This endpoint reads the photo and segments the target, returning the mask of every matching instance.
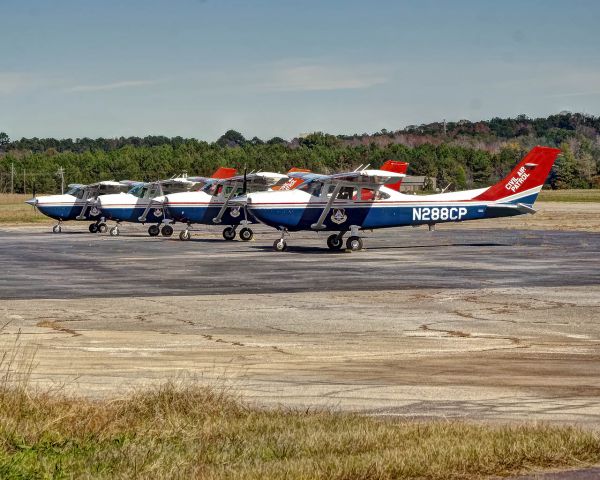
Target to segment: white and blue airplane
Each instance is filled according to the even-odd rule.
[[[243,201],[233,201],[234,198],[238,197],[248,191],[264,190],[279,186],[283,187],[289,179],[287,175],[277,173],[260,171],[247,174],[212,180],[206,183],[202,190],[168,194],[156,199],[157,202],[162,202],[169,217],[178,222],[187,223],[186,229],[180,232],[180,240],[190,240],[191,235],[190,231],[192,224],[217,225],[226,225],[223,231],[223,237],[227,240],[233,240],[236,236],[236,230],[240,225],[239,238],[244,241],[250,241],[253,237],[253,232],[249,225],[256,222],[252,217],[248,215]]]
[[[150,223],[148,230],[149,236],[157,236],[160,232],[164,236],[171,236],[173,232],[172,219],[166,218],[162,202],[155,202],[154,198],[163,196],[168,193],[188,191],[194,188],[200,188],[208,179],[204,177],[193,177],[181,176],[153,182],[138,182],[126,193],[102,195],[97,198],[96,205],[105,219],[116,221],[116,225],[111,228],[109,232],[111,236],[119,236],[121,222],[140,223]]]
[[[101,195],[127,191],[134,182],[126,181],[117,182],[113,181],[102,181],[88,185],[78,184],[69,184],[67,192],[59,195],[50,195],[35,197],[26,202],[48,217],[55,219],[58,223],[53,226],[53,233],[60,233],[62,229],[62,222],[75,220],[82,221],[93,221],[88,228],[91,233],[103,232],[107,230],[106,220],[96,205],[96,199]]]
[[[352,251],[363,249],[360,231],[403,226],[428,225],[432,231],[437,223],[454,222],[511,216],[535,212],[533,205],[559,153],[559,149],[537,146],[530,151],[509,175],[491,187],[464,191],[424,195],[411,195],[403,194],[385,186],[398,181],[401,174],[382,170],[365,169],[331,175],[289,174],[304,178],[304,183],[296,190],[248,193],[244,198],[248,212],[259,221],[280,230],[282,236],[272,244],[276,251],[284,251],[288,247],[284,237],[293,231],[334,231],[327,239],[327,246],[334,251],[342,248],[344,234],[351,232],[345,246]]]

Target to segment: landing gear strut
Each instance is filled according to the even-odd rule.
[[[190,229],[190,224],[188,224],[185,230],[181,231],[179,235],[180,240],[185,241],[190,240],[191,236]]]
[[[289,234],[288,233],[286,228],[281,230],[281,235],[280,239],[276,240],[273,245],[274,250],[278,252],[282,252],[286,250],[287,248],[287,243],[284,239],[285,235]]]

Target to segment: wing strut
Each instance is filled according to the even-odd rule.
[[[92,198],[92,193],[91,189],[84,189],[85,195],[84,201],[85,201],[84,205],[78,216],[75,218],[78,220],[85,220],[86,218],[85,214],[90,204],[91,196]],[[94,195],[95,198],[98,195]]]
[[[144,211],[140,217],[138,217],[139,222],[145,223],[146,221],[147,215],[151,208],[156,207],[152,205],[152,199],[153,197],[162,195],[162,186],[160,182],[156,182],[151,193],[155,192],[156,194],[157,195],[149,194],[148,197],[148,203]]]
[[[311,229],[318,230],[324,229],[326,227],[323,223],[339,193],[344,183],[341,182],[336,184],[335,188],[317,222],[311,225]]]
[[[228,206],[231,199],[235,196],[235,191],[236,193],[239,183],[240,182],[234,182],[234,183],[230,192],[227,196],[224,203],[223,204],[217,215],[212,221],[217,224],[222,222],[221,221],[222,217],[224,214]],[[246,181],[244,178],[244,182]]]

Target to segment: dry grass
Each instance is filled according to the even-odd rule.
[[[456,422],[436,421],[426,422],[385,421],[348,414],[328,412],[268,411],[252,408],[220,391],[207,388],[178,386],[169,384],[148,391],[135,393],[118,400],[92,401],[45,393],[32,394],[23,389],[5,389],[0,396],[0,478],[92,477],[97,478],[167,478],[306,479],[310,478],[369,479],[415,478],[428,479],[467,479],[490,475],[500,475],[544,468],[588,465],[600,462],[600,439],[592,433],[569,427],[529,426],[487,426]]]
[[[0,194],[0,224],[5,223],[50,223],[52,220],[36,210],[31,206],[24,203],[27,200],[31,198],[31,195],[13,194]]]
[[[555,427],[544,425],[491,426],[460,422],[387,420],[329,411],[264,410],[251,406],[219,389],[172,383],[125,395],[121,398],[96,401],[64,395],[60,390],[37,392],[30,388],[29,376],[34,366],[35,350],[27,349],[18,336],[12,348],[0,356],[0,479],[44,478],[98,478],[313,479],[395,479],[408,478],[431,479],[470,479],[542,469],[590,465],[600,463],[600,439],[595,433],[572,427]]]
[[[588,190],[582,189],[573,189],[569,190],[542,190],[537,200],[551,202],[600,202],[600,189],[592,189]]]

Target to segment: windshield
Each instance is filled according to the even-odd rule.
[[[68,195],[77,196],[77,195],[81,190],[82,192],[82,187],[78,186],[73,186],[64,194]]]
[[[130,189],[128,193],[136,197],[141,198],[143,197],[144,189],[144,185],[137,185]]]

